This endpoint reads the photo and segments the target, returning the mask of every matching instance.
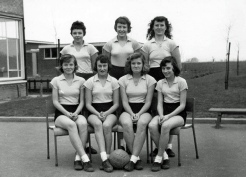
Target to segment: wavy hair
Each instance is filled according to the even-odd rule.
[[[166,28],[164,35],[171,39],[172,39],[172,33],[171,35],[172,27],[171,23],[169,23],[168,19],[166,17],[162,16],[158,16],[156,17],[150,21],[149,26],[149,30],[148,28],[146,37],[149,41],[150,40],[155,36],[155,33],[153,29],[154,27],[154,23],[155,21],[159,22],[163,22],[164,20]]]
[[[75,73],[77,71],[78,67],[77,61],[74,55],[69,54],[65,54],[61,56],[60,59],[60,65],[59,69],[63,74],[64,72],[64,71],[62,67],[63,63],[69,63],[72,59],[74,63],[74,65],[75,67],[73,72]]]
[[[131,54],[127,59],[125,66],[125,73],[128,74],[132,75],[133,74],[131,66],[131,62],[135,59],[141,58],[143,66],[141,73],[141,75],[147,74],[149,72],[149,68],[145,61],[145,58],[143,54],[139,52],[134,52],[136,53]]]
[[[75,29],[82,29],[84,37],[86,34],[86,28],[83,22],[79,21],[75,21],[75,23],[74,21],[70,29],[70,33],[72,36],[72,31]]]
[[[163,67],[166,66],[167,63],[171,63],[173,66],[173,71],[175,76],[179,76],[180,72],[180,70],[176,61],[175,57],[171,56],[167,57],[166,57],[161,61],[160,66],[161,69]]]

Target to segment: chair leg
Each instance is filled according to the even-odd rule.
[[[50,159],[50,154],[49,149],[50,151],[49,146],[50,148],[49,143],[49,129],[47,127],[47,159]]]
[[[90,132],[88,135],[89,145],[89,157],[91,162],[92,162],[91,153],[91,141],[90,134],[91,136]]]
[[[149,157],[149,140],[148,127],[146,127],[146,143],[147,157],[147,163],[149,163],[150,162]]]
[[[58,166],[58,161],[57,148],[57,138],[54,134],[54,138],[55,150],[55,166]]]
[[[113,132],[114,136],[114,151],[116,148],[116,132]]]
[[[196,139],[195,131],[194,127],[192,127],[194,140],[195,147],[196,153],[196,159],[199,159],[198,151]]]
[[[180,153],[180,134],[177,135],[178,143],[178,166],[181,166]]]
[[[151,150],[151,163],[153,163],[153,141],[151,137],[150,140],[151,146],[150,144]],[[149,155],[149,154],[148,153],[148,155]]]

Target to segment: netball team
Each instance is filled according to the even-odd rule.
[[[53,78],[51,82],[53,103],[56,108],[55,117],[55,126],[68,130],[70,140],[76,151],[74,163],[75,170],[82,170],[93,173],[94,169],[87,154],[89,149],[87,139],[88,133],[87,128],[88,124],[94,128],[95,136],[99,149],[102,162],[100,169],[108,172],[112,172],[113,168],[108,159],[111,152],[112,138],[112,128],[117,124],[121,125],[123,129],[123,135],[120,148],[127,151],[130,156],[130,161],[124,166],[124,170],[128,171],[139,170],[143,169],[142,162],[139,156],[146,137],[146,128],[148,128],[156,147],[152,153],[155,157],[151,170],[155,172],[164,169],[170,168],[170,162],[169,157],[174,157],[175,153],[172,150],[172,136],[169,135],[170,130],[176,127],[183,126],[186,121],[186,113],[185,108],[187,92],[188,87],[185,79],[179,76],[181,69],[181,63],[179,47],[172,39],[171,31],[172,27],[167,18],[162,16],[155,17],[149,24],[149,28],[147,31],[147,42],[142,46],[135,40],[127,36],[131,31],[131,22],[127,17],[123,16],[116,19],[114,27],[116,32],[116,36],[104,45],[102,55],[98,55],[98,50],[92,45],[85,42],[83,38],[86,34],[86,28],[83,22],[75,21],[71,27],[71,34],[73,38],[73,42],[63,48],[61,52],[60,65],[61,75]],[[95,149],[91,148],[91,153],[98,153]],[[82,109],[86,110],[87,114],[82,114]],[[125,140],[126,148],[123,145]]]

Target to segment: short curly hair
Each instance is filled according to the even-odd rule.
[[[165,36],[166,36],[171,39],[172,39],[172,33],[171,35],[172,27],[171,23],[169,23],[168,19],[166,17],[162,16],[158,16],[156,17],[150,21],[149,26],[149,30],[148,28],[146,38],[149,40],[151,40],[155,35],[154,29],[153,31],[155,21],[159,22],[163,22],[164,20],[166,28],[165,32]]]
[[[75,23],[74,21],[70,29],[70,33],[72,36],[72,31],[75,29],[82,29],[84,37],[86,34],[86,28],[83,22],[79,21],[75,21]]]
[[[167,56],[169,57],[166,57],[162,60],[160,64],[160,68],[164,67],[164,65],[165,67],[167,63],[171,63],[173,66],[173,71],[175,76],[179,76],[180,72],[180,70],[176,61],[175,57],[171,56]]]
[[[62,67],[63,63],[67,63],[71,61],[72,60],[73,60],[75,68],[73,72],[75,73],[77,71],[78,67],[77,61],[74,55],[69,54],[65,54],[61,56],[60,59],[60,64],[59,69],[63,74],[64,72],[64,71]]]
[[[107,63],[108,65],[108,72],[111,70],[112,66],[111,62],[107,55],[102,54],[98,55],[98,56],[95,61],[95,64],[93,70],[97,72],[97,62],[100,61],[102,63]]]
[[[139,52],[134,52],[136,53],[131,54],[127,59],[125,66],[125,72],[126,74],[130,74],[132,75],[133,73],[131,67],[131,62],[135,59],[141,58],[143,66],[141,73],[141,75],[147,74],[149,71],[149,67],[146,63],[145,58],[143,54]]]
[[[131,31],[131,27],[132,29],[131,24],[131,23],[129,19],[125,16],[122,16],[118,18],[115,20],[115,23],[114,28],[117,33],[117,25],[118,23],[123,24],[127,24],[127,32],[130,33]]]

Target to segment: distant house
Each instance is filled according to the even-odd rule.
[[[0,12],[0,99],[13,98],[20,96],[26,96],[26,86],[25,63],[25,58],[24,29],[23,0],[5,0],[0,2]]]

